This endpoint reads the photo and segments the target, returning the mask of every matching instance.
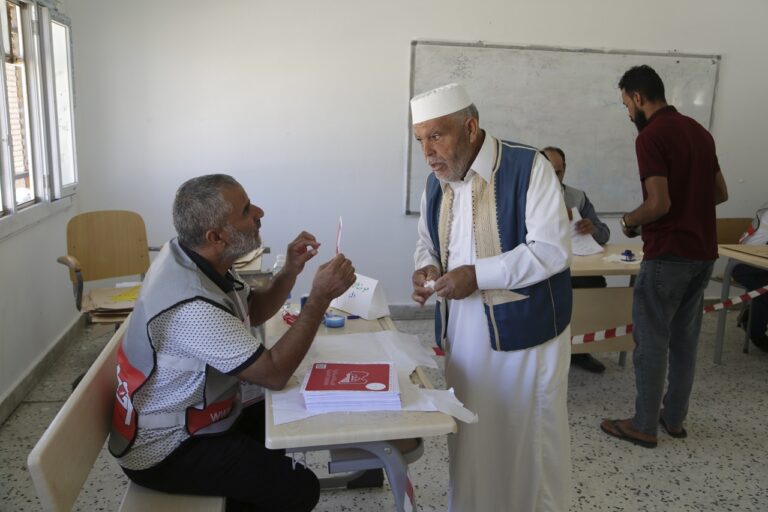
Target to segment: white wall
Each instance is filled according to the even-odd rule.
[[[308,229],[327,245],[318,262],[332,254],[337,217],[344,216],[343,250],[362,273],[380,279],[391,303],[408,303],[416,220],[404,216],[405,144],[408,115],[410,40],[421,38],[507,43],[724,54],[717,94],[714,131],[734,199],[719,214],[749,214],[762,199],[755,184],[761,173],[757,147],[768,127],[765,104],[757,101],[767,74],[761,49],[766,41],[759,21],[768,10],[764,1],[745,2],[740,10],[719,2],[681,2],[670,12],[666,2],[646,2],[639,13],[622,2],[598,1],[501,2],[405,1],[380,2],[338,1],[331,2],[171,1],[96,2],[72,0],[70,10],[74,25],[79,151],[84,208],[124,207],[138,210],[148,220],[151,243],[160,243],[173,234],[169,210],[175,188],[186,178],[208,172],[231,172],[245,185],[253,202],[265,209],[263,239],[278,253],[300,229]],[[298,282],[296,293],[308,292],[308,277]],[[578,172],[578,162],[569,161],[570,172]],[[625,116],[617,94],[617,116]],[[575,98],[559,98],[554,101],[579,101]]]
[[[411,39],[429,39],[653,51],[722,54],[713,130],[732,199],[717,212],[722,216],[748,216],[766,199],[762,147],[768,128],[768,107],[762,96],[768,76],[764,53],[768,40],[763,24],[768,15],[768,3],[756,0],[735,3],[689,0],[630,3],[607,0],[465,1],[445,0],[362,2],[353,0],[284,2],[173,0],[162,1],[70,0],[62,3],[73,22],[77,135],[81,182],[80,209],[127,208],[141,212],[148,224],[150,243],[160,243],[173,235],[169,209],[175,189],[186,178],[209,172],[230,172],[244,184],[253,202],[265,208],[263,238],[278,253],[301,228],[313,232],[325,244],[319,262],[332,255],[337,216],[344,216],[343,250],[363,273],[381,280],[390,303],[408,304],[416,220],[403,215]],[[3,284],[23,296],[3,294],[0,393],[74,315],[70,302],[57,301],[41,329],[6,329],[7,324],[37,313],[44,286],[63,296],[70,291],[63,270],[51,261],[63,246],[62,221],[56,218],[34,232],[0,243],[0,257],[20,258],[26,264],[40,246],[48,253],[28,280],[3,268]],[[308,291],[310,280],[307,276],[298,282],[296,294]],[[32,349],[27,345],[30,331],[39,341]],[[578,172],[578,162],[569,160],[569,173]],[[626,116],[617,100],[616,116]],[[613,221],[614,241],[621,239]],[[552,101],[579,101],[576,96]]]
[[[0,242],[0,323],[0,403],[48,350],[54,341],[58,340],[76,319],[77,313],[66,268],[56,262],[56,257],[66,253],[65,229],[70,210],[65,210],[49,217],[37,224]]]

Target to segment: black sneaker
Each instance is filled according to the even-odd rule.
[[[586,353],[582,354],[571,354],[571,363],[583,369],[592,373],[603,373],[606,368],[604,364],[589,354]]]

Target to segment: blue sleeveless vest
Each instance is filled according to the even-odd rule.
[[[559,335],[570,323],[572,307],[572,296],[570,270],[566,269],[536,284],[511,290],[529,298],[513,302],[495,303],[484,295],[484,307],[489,329],[491,345],[494,350],[507,351],[526,349],[543,343]],[[525,221],[527,193],[532,169],[537,150],[531,147],[509,142],[497,141],[497,161],[492,173],[490,183],[495,204],[501,253],[507,252],[526,242],[527,231]],[[426,188],[426,220],[432,243],[440,261],[444,259],[440,252],[439,227],[440,209],[443,202],[443,193],[439,180],[430,173]],[[436,307],[435,317],[435,331],[437,343],[441,346],[447,331],[447,319],[442,316],[449,313],[445,307]],[[474,226],[475,238],[479,243],[476,226]],[[441,274],[447,270],[440,268]]]

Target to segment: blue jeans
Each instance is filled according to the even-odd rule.
[[[690,395],[694,378],[696,354],[703,313],[703,293],[711,275],[714,261],[699,261],[670,257],[643,261],[634,287],[633,302],[633,335],[636,345],[633,355],[637,392],[633,427],[641,432],[655,436],[663,397],[664,420],[672,429],[681,426],[687,414]],[[664,395],[665,374],[668,381],[667,391]]]

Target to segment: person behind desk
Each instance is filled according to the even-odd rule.
[[[479,415],[478,424],[461,424],[456,434],[448,436],[450,485],[449,506],[452,512],[508,511],[568,511],[570,488],[570,444],[566,401],[569,366],[572,294],[570,282],[570,235],[567,215],[553,168],[539,151],[529,146],[497,139],[479,128],[478,111],[461,85],[451,84],[414,97],[411,101],[413,130],[431,170],[421,202],[412,297],[421,306],[434,292],[440,298],[436,314],[436,338],[446,351],[445,379],[465,406]]]
[[[633,355],[636,381],[635,415],[631,418],[618,420],[604,419],[600,426],[609,435],[649,448],[657,446],[657,432],[659,423],[670,436],[680,439],[688,435],[682,424],[686,418],[694,377],[697,348],[703,313],[703,294],[709,280],[717,253],[715,206],[727,199],[727,188],[718,163],[714,139],[708,131],[693,119],[681,114],[666,102],[663,81],[651,67],[644,65],[629,69],[619,81],[622,100],[639,133],[635,143],[643,200],[642,205],[620,218],[623,231],[627,237],[636,237],[641,225],[644,257],[633,290],[633,335],[636,345]],[[665,394],[665,372],[668,383]]]
[[[746,329],[748,323],[750,330],[749,336],[756,347],[763,351],[768,351],[768,336],[765,332],[768,328],[768,294],[753,299],[749,305],[749,322],[743,322],[743,327]],[[757,210],[757,211],[749,229],[741,236],[740,243],[750,245],[768,245],[768,201]],[[768,270],[755,267],[745,264],[739,264],[733,267],[732,278],[750,290],[768,285]]]
[[[563,183],[566,169],[566,159],[562,149],[552,146],[541,149],[550,162],[561,185],[565,204],[570,218],[572,208],[577,208],[581,217],[575,226],[576,232],[583,235],[591,235],[598,244],[603,245],[608,242],[610,235],[609,227],[599,219],[592,204],[584,191],[569,186]],[[571,354],[571,363],[593,373],[601,373],[605,371],[605,365],[589,353]],[[607,286],[604,276],[571,276],[571,283],[573,288],[603,288]]]
[[[243,188],[232,177],[218,174],[198,177],[185,182],[177,191],[173,207],[173,222],[179,237],[165,244],[148,272],[118,351],[118,382],[109,447],[129,479],[145,487],[169,493],[225,496],[228,510],[310,511],[320,498],[318,477],[300,464],[294,469],[282,450],[268,450],[264,445],[264,401],[244,408],[240,390],[242,381],[277,390],[283,388],[308,350],[329,303],[355,282],[353,264],[340,253],[317,269],[309,297],[295,324],[268,350],[254,328],[278,312],[306,262],[315,256],[320,245],[312,235],[303,231],[287,248],[286,263],[267,289],[251,290],[231,267],[236,259],[259,246],[262,210],[251,204]]]

